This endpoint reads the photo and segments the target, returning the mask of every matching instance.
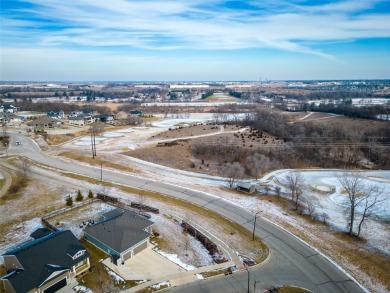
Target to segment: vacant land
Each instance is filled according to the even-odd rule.
[[[250,129],[244,129],[239,126],[233,125],[223,126],[225,125],[212,124],[210,125],[202,125],[187,127],[179,127],[153,136],[154,139],[172,139],[166,142],[162,141],[155,146],[151,145],[126,152],[124,154],[147,161],[170,167],[212,175],[222,175],[227,163],[231,162],[235,156],[241,156],[245,159],[244,154],[248,155],[252,150],[266,146],[271,145],[281,146],[285,144],[283,140],[274,137],[262,132],[251,131]],[[197,150],[204,146],[218,148],[218,146],[224,147],[231,146],[230,152],[224,156],[219,158],[208,154],[201,155]],[[207,134],[216,134],[208,136]]]

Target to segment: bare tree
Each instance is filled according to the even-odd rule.
[[[326,212],[324,212],[319,215],[319,216],[322,222],[326,224],[328,222],[330,217],[329,216]]]
[[[281,194],[281,187],[277,185],[276,187],[275,185],[275,191],[278,198],[280,198]]]
[[[367,217],[371,216],[372,212],[375,208],[375,206],[378,202],[378,200],[379,196],[383,193],[383,189],[377,186],[373,185],[370,185],[365,191],[364,198],[362,201],[362,206],[363,208],[360,220],[358,222],[358,230],[356,236],[359,237],[361,232],[361,229]]]
[[[31,168],[31,165],[29,161],[26,157],[24,157],[22,158],[21,171],[22,175],[24,179],[27,179],[29,172]]]
[[[290,170],[283,180],[283,182],[282,182],[290,192],[291,196],[291,200],[295,205],[295,209],[299,208],[298,207],[298,204],[299,198],[302,194],[304,189],[304,180],[302,174],[299,172],[294,170]]]
[[[383,193],[384,190],[375,185],[365,185],[363,172],[356,171],[354,172],[348,172],[336,173],[335,176],[348,196],[347,203],[348,203],[347,210],[347,222],[348,234],[351,236],[360,236],[361,229],[367,217],[370,215],[378,201],[378,197]],[[358,224],[357,232],[355,235],[354,228],[355,224]],[[358,213],[359,208],[361,210],[360,219]]]
[[[229,188],[232,189],[237,179],[242,178],[244,174],[244,169],[241,165],[240,163],[236,162],[227,167],[224,171],[224,176],[228,178]]]
[[[249,171],[250,175],[255,177],[257,181],[261,171],[268,169],[270,162],[269,158],[261,154],[257,153],[254,154],[246,158],[246,167]]]
[[[316,208],[310,201],[307,208],[309,216],[314,220],[316,217]]]

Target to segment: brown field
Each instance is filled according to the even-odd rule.
[[[224,145],[228,144],[235,148],[243,148],[248,150],[263,146],[271,143],[278,144],[283,144],[284,142],[266,134],[261,137],[248,136],[252,134],[248,129],[240,133],[236,132],[241,128],[237,126],[230,126],[226,127],[225,132],[210,136],[187,139],[193,134],[194,136],[208,133],[219,132],[220,125],[201,125],[199,126],[186,127],[161,133],[153,138],[166,139],[176,138],[177,140],[158,144],[155,146],[150,146],[126,152],[124,154],[158,164],[183,170],[194,171],[201,173],[213,175],[220,175],[224,166],[215,160],[206,160],[202,161],[194,156],[192,150],[196,144],[217,145]],[[233,133],[225,133],[229,131],[236,131]],[[179,139],[187,138],[183,140]]]
[[[183,137],[195,136],[207,134],[220,132],[222,126],[220,125],[209,124],[207,125],[193,125],[186,127],[176,127],[169,131],[163,132],[151,137],[151,138],[158,139],[168,139],[177,138],[179,139]],[[230,131],[236,131],[240,129],[240,127],[239,126],[231,125],[227,125],[223,128],[225,132]]]
[[[346,130],[348,132],[359,130],[360,131],[367,132],[375,130],[381,127],[389,127],[389,123],[385,121],[369,120],[368,119],[352,118],[344,116],[337,116],[326,113],[322,113],[316,112],[312,114],[303,120],[298,120],[309,114],[308,112],[280,112],[283,114],[288,116],[291,122],[300,123],[309,122],[318,125],[322,125],[326,127],[339,127]]]

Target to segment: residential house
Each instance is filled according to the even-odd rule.
[[[94,225],[87,227],[84,231],[86,239],[109,255],[111,256],[112,262],[118,265],[122,264],[127,260],[133,257],[149,246],[149,238],[151,234],[151,230],[152,222],[133,212],[117,208],[103,215],[103,220]]]
[[[72,125],[84,126],[90,124],[94,122],[95,120],[91,115],[85,114],[81,114],[81,115],[73,117],[68,116],[68,123]]]
[[[0,124],[6,124],[10,126],[14,124],[15,123],[20,123],[22,119],[18,116],[12,113],[0,113]]]
[[[47,112],[47,116],[50,118],[57,119],[63,119],[65,117],[64,112],[65,111],[59,110],[55,110]]]
[[[102,114],[100,115],[95,115],[94,117],[96,122],[97,121],[103,122],[105,123],[109,123],[115,121],[115,115],[111,114]]]
[[[15,113],[19,111],[20,111],[20,107],[12,105],[6,104],[5,104],[0,107],[0,112],[9,113]]]
[[[131,110],[129,113],[130,116],[142,116],[142,111],[138,110]]]
[[[47,128],[53,128],[58,126],[62,123],[56,119],[54,119],[47,117],[40,117],[36,119],[28,122],[27,121],[27,126],[30,127],[31,127],[36,131],[43,131]]]
[[[82,111],[72,111],[68,116],[68,118],[71,118],[81,116],[83,114]]]
[[[7,274],[1,277],[0,280],[6,293],[33,293],[53,293],[69,285],[74,281],[76,276],[89,269],[90,265],[89,257],[89,253],[69,230],[53,232],[47,231],[40,231],[35,234],[36,239],[8,252],[3,255],[4,264]]]

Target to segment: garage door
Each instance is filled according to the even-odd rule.
[[[143,243],[137,247],[135,248],[134,249],[134,255],[138,254],[140,252],[146,248],[147,248],[147,242],[145,242]]]
[[[61,280],[47,288],[48,289],[43,290],[44,293],[52,293],[56,292],[60,289],[66,286],[67,285],[66,278],[65,278]]]
[[[131,251],[129,251],[129,252],[123,255],[123,260],[125,261],[131,258]]]

